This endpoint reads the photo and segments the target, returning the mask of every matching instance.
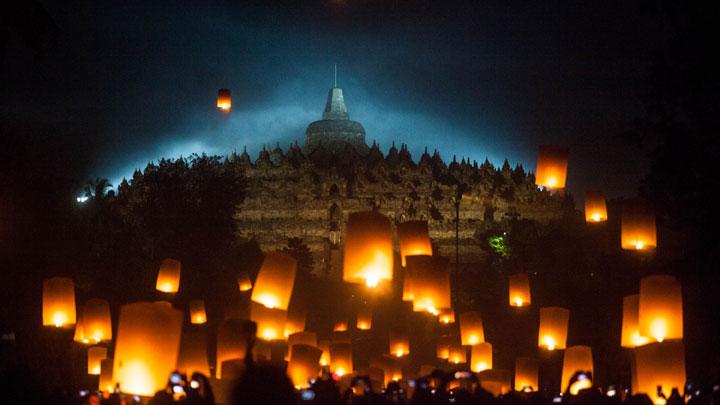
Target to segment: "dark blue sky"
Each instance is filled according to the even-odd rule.
[[[439,149],[447,162],[455,155],[501,163],[504,158],[534,170],[537,144],[554,143],[570,147],[569,189],[579,198],[587,187],[606,189],[610,197],[633,194],[644,171],[646,151],[622,138],[642,112],[641,99],[654,52],[672,32],[672,16],[657,2],[602,1],[570,4],[566,2],[450,1],[334,1],[222,2],[40,2],[33,10],[41,44],[27,40],[21,24],[9,23],[4,47],[2,105],[3,118],[32,121],[40,119],[74,130],[56,135],[82,147],[83,177],[109,177],[114,184],[151,160],[200,152],[224,154],[247,147],[254,156],[263,144],[303,142],[305,126],[320,116],[332,78],[333,64],[338,63],[338,85],[343,88],[351,117],[365,125],[368,141],[377,140],[385,152],[392,141],[408,144],[416,159],[425,147]],[[226,119],[214,108],[214,99],[220,86],[233,89],[233,111]]]

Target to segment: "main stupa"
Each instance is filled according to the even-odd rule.
[[[368,152],[369,148],[365,141],[365,131],[362,125],[358,122],[350,120],[346,105],[344,99],[342,89],[335,84],[329,91],[325,108],[321,120],[315,121],[309,124],[306,130],[306,135],[305,152],[311,152],[320,148],[333,152],[340,152],[349,145],[355,148],[357,152],[364,155]]]

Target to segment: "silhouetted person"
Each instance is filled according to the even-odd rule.
[[[684,401],[677,388],[672,388],[671,394],[667,399],[666,405],[684,405]]]
[[[192,405],[214,405],[215,403],[214,394],[211,386],[206,376],[197,372],[192,374],[189,384],[189,388],[187,391],[187,404]]]

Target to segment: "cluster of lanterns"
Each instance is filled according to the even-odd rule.
[[[130,303],[121,306],[112,359],[108,357],[108,346],[114,341],[109,302],[99,299],[87,300],[79,314],[76,310],[74,284],[69,278],[54,277],[43,282],[43,325],[55,328],[75,328],[75,341],[88,345],[88,374],[99,375],[99,389],[109,390],[117,384],[123,392],[149,397],[164,386],[171,371],[211,373],[204,328],[208,321],[205,302],[199,299],[191,300],[188,308],[190,327],[184,327],[184,313],[167,301]],[[369,368],[357,368],[353,363],[353,342],[349,333],[350,317],[336,322],[330,339],[319,339],[315,332],[305,330],[306,313],[290,308],[297,270],[296,260],[284,252],[267,252],[254,283],[246,271],[237,276],[238,291],[251,293],[249,315],[228,311],[217,327],[215,379],[233,378],[246,355],[254,332],[259,339],[250,354],[259,358],[287,361],[287,373],[297,388],[306,388],[324,367],[341,378],[361,371],[383,385],[403,378],[401,361],[412,353],[409,329],[396,325],[390,327],[388,335],[388,352],[371,359]],[[448,260],[433,254],[427,221],[409,221],[397,225],[402,275],[402,300],[411,303],[412,311],[430,314],[449,332],[438,337],[436,357],[449,364],[468,368],[479,375],[482,386],[498,396],[511,390],[534,391],[539,389],[539,361],[529,357],[517,357],[513,384],[507,371],[494,368],[492,343],[486,342],[482,315],[474,310],[456,314],[451,301],[450,264]],[[667,393],[672,387],[681,387],[685,380],[681,286],[673,277],[660,275],[641,278],[639,294],[624,297],[621,346],[633,350],[633,392],[645,392],[658,401],[657,386]],[[395,267],[393,223],[378,211],[352,212],[348,217],[343,259],[343,281],[376,291],[391,289]],[[591,384],[583,379],[569,385],[570,377],[578,371],[593,372],[593,350],[587,346],[568,346],[569,309],[549,306],[539,308],[538,347],[548,351],[564,350],[561,389],[574,394]],[[648,206],[632,199],[622,209],[622,248],[637,250],[653,248],[657,245],[654,216]],[[537,184],[551,190],[565,188],[567,173],[567,149],[541,146],[536,177]],[[182,265],[179,260],[165,259],[160,263],[155,289],[164,294],[175,294],[179,289]],[[521,273],[508,276],[508,302],[511,307],[526,307],[532,304],[529,274]],[[586,222],[597,223],[607,221],[607,209],[603,193],[589,190],[585,199]],[[355,328],[361,332],[374,329],[372,307],[363,306],[357,310]],[[218,96],[218,108],[230,110],[230,91],[222,88]],[[456,334],[448,326],[457,322]]]

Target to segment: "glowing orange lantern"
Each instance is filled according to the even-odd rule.
[[[584,204],[585,206],[585,217],[587,223],[598,223],[607,221],[607,209],[604,194],[600,191],[596,191],[586,191]]]
[[[53,326],[59,328],[73,326],[76,322],[76,311],[74,285],[73,280],[69,278],[57,277],[44,280],[43,285],[43,326]]]
[[[192,300],[189,305],[190,313],[190,319],[192,324],[203,324],[207,322],[207,318],[205,309],[205,305],[203,300]]]
[[[462,345],[474,345],[485,342],[484,331],[481,316],[479,312],[472,311],[460,314],[459,318],[461,338]]]
[[[229,112],[232,106],[231,95],[231,90],[229,89],[223,88],[218,90],[217,108],[225,112]]]
[[[531,304],[531,297],[529,277],[526,273],[520,273],[509,276],[509,302],[510,306],[521,307],[526,306]]]
[[[383,374],[382,381],[383,385],[386,386],[393,381],[398,381],[402,379],[402,369],[397,358],[389,355],[383,355],[376,357],[370,359],[370,369],[381,369]]]
[[[272,308],[268,308],[263,305],[253,302],[251,304],[251,320],[257,323],[257,336],[262,339],[270,341],[273,340],[284,340],[285,338],[284,332],[287,312],[281,309]]]
[[[83,308],[82,325],[82,332],[84,340],[92,341],[96,343],[103,341],[108,341],[112,340],[112,329],[110,309],[109,304],[106,300],[100,299],[90,299],[85,304]]]
[[[322,353],[320,358],[319,363],[322,366],[328,366],[330,363],[330,354],[329,349],[331,342],[328,340],[319,340],[318,343],[318,348],[322,350]]]
[[[290,335],[295,333],[305,331],[306,313],[307,312],[291,308],[287,312],[287,319],[285,324],[284,333],[285,337],[289,337]]]
[[[343,278],[344,282],[365,284],[369,287],[376,287],[381,281],[391,281],[393,277],[393,250],[392,227],[388,218],[376,211],[361,212],[351,213],[348,218],[343,263]]]
[[[565,188],[568,162],[568,149],[562,147],[549,145],[540,145],[535,180],[536,185],[549,189],[561,189]]]
[[[630,199],[623,202],[621,220],[621,245],[622,249],[631,250],[647,250],[657,248],[657,234],[654,210],[645,202],[639,199]]]
[[[237,319],[230,319],[222,321],[219,326],[217,336],[216,365],[216,373],[218,379],[222,378],[221,367],[222,363],[229,360],[244,359],[247,353],[249,335],[251,329],[250,322]]]
[[[401,258],[403,267],[406,267],[406,260],[407,256],[422,255],[427,255],[432,256],[432,246],[431,246],[427,221],[409,221],[399,224],[397,228]]]
[[[363,307],[358,311],[356,323],[356,328],[360,330],[370,330],[372,326],[372,309],[369,307]]]
[[[344,332],[348,331],[348,322],[345,320],[338,320],[340,321],[336,321],[333,327],[333,332]]]
[[[181,262],[174,259],[164,259],[161,263],[156,282],[156,290],[166,293],[176,293],[179,289],[181,270]]]
[[[538,346],[548,350],[563,349],[566,347],[568,325],[570,312],[567,309],[559,307],[546,307],[540,309],[540,321],[538,337]]]
[[[456,342],[449,344],[449,351],[448,362],[456,365],[466,363],[467,361],[467,351],[466,347]]]
[[[621,345],[622,347],[631,348],[644,345],[650,342],[649,338],[640,335],[638,322],[639,300],[639,295],[636,294],[623,297],[623,315],[622,324]]]
[[[317,347],[318,344],[317,339],[317,334],[313,332],[297,332],[288,336],[288,357],[289,359],[292,355],[293,346],[302,344],[310,346]]]
[[[450,294],[450,278],[449,263],[447,259],[439,257],[435,257],[424,255],[417,255],[413,256],[408,256],[408,268],[412,268],[413,279],[412,283],[413,297],[413,310],[417,312],[425,311],[435,315],[439,315],[439,308],[449,308],[451,305]]]
[[[296,344],[292,348],[287,370],[288,375],[291,379],[296,389],[303,389],[309,387],[311,379],[316,378],[320,371],[319,361],[322,354],[322,350],[310,345],[300,344]]]
[[[240,292],[245,292],[251,290],[253,286],[249,276],[247,272],[244,271],[239,274],[237,278],[238,286]]]
[[[561,385],[561,392],[566,392],[568,389],[568,385],[571,378],[576,372],[588,372],[593,374],[593,366],[592,349],[588,346],[580,346],[572,346],[567,348],[564,352]],[[572,395],[576,395],[580,389],[588,388],[585,384],[591,381],[581,382],[576,386],[575,384],[569,388]]]
[[[86,344],[90,343],[90,341],[85,335],[82,317],[82,315],[78,315],[73,338],[75,342]]]
[[[684,344],[680,341],[668,341],[660,343],[652,343],[635,349],[635,376],[632,380],[637,383],[632,388],[633,394],[642,393],[646,394],[658,405],[665,405],[665,399],[658,395],[658,386],[666,398],[670,396],[672,389],[677,388],[682,394],[686,380]]]
[[[638,315],[639,331],[642,336],[650,337],[659,342],[668,339],[683,339],[683,324],[682,291],[680,283],[672,276],[666,275],[656,275],[641,278],[640,283],[639,305]]]
[[[451,308],[443,308],[445,309],[440,309],[438,319],[440,323],[445,324],[455,323],[455,314],[453,309]]]
[[[274,308],[287,310],[293,289],[295,280],[297,267],[296,260],[290,255],[280,252],[269,252],[266,255],[261,268],[258,274],[251,296],[252,301],[262,304],[268,308]]]
[[[539,371],[539,363],[536,359],[524,357],[520,357],[516,359],[515,368],[515,377],[514,386],[516,391],[537,391],[539,387],[538,381]]]
[[[406,267],[403,273],[403,282],[402,297],[402,301],[408,302],[412,302],[414,300],[413,283],[413,276],[414,272],[412,268]]]
[[[392,327],[389,332],[389,342],[390,354],[396,357],[402,357],[410,353],[410,349],[409,340],[406,333],[404,329],[397,327]]]
[[[175,370],[179,349],[183,318],[183,312],[159,303],[139,302],[121,306],[118,328],[113,369],[113,380],[118,382],[122,392],[142,396],[152,396],[157,391],[165,388],[168,376]]]
[[[353,370],[352,347],[350,343],[332,343],[329,347],[330,367],[331,371],[338,376],[342,376],[346,374],[351,374]]]
[[[471,351],[471,370],[474,372],[479,372],[493,368],[492,346],[489,342],[484,342],[479,344],[472,346]]]
[[[496,397],[507,394],[510,390],[511,382],[509,371],[497,369],[489,369],[478,373],[478,377],[481,387],[492,394]]]
[[[113,358],[106,358],[100,361],[100,373],[99,377],[98,390],[109,393],[113,392],[115,385],[113,381]]]
[[[448,335],[443,335],[438,338],[436,353],[436,357],[444,360],[448,360],[450,353],[450,346],[453,339]]]
[[[88,348],[87,357],[88,361],[87,366],[87,373],[91,375],[100,375],[101,371],[101,361],[107,358],[107,347],[95,346]]]
[[[206,337],[204,331],[201,329],[186,328],[183,332],[181,340],[179,355],[178,354],[177,370],[189,376],[196,372],[202,373],[207,376],[210,375],[209,362],[208,362]]]

